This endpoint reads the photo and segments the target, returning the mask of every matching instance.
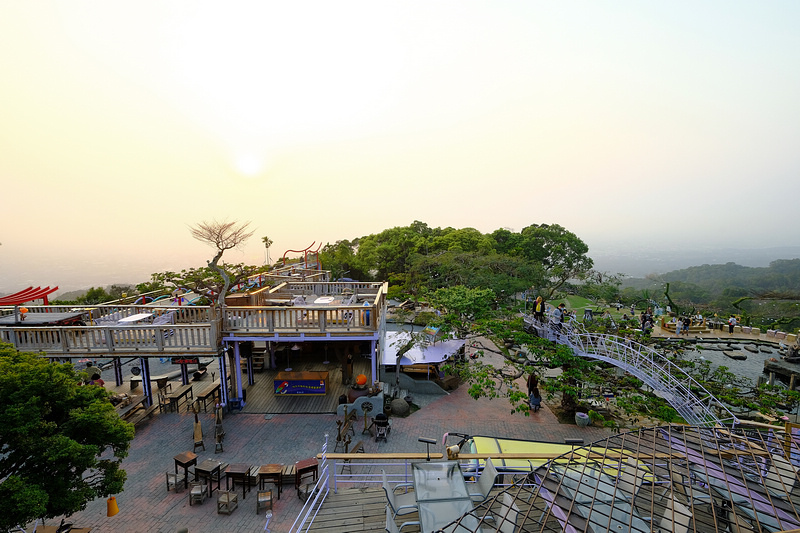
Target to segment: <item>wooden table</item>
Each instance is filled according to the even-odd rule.
[[[212,486],[215,474],[217,477],[217,490],[220,490],[221,476],[221,462],[211,459],[207,459],[195,466],[195,479],[207,479],[208,491],[208,496],[211,497],[214,490]]]
[[[197,455],[190,451],[186,451],[179,454],[174,457],[175,467],[175,473],[177,478],[178,470],[179,466],[184,469],[184,476],[185,488],[188,488],[188,470],[189,466],[197,466]]]
[[[218,379],[212,383],[199,393],[196,397],[198,401],[202,401],[203,405],[204,412],[207,412],[207,402],[209,398],[216,399],[219,395],[221,385],[221,381]]]
[[[295,484],[295,489],[299,490],[301,480],[304,475],[309,473],[313,473],[313,481],[316,481],[318,477],[318,460],[314,457],[295,462],[296,473]]]
[[[132,415],[134,411],[141,407],[146,400],[147,397],[143,395],[139,396],[129,397],[130,401],[124,405],[120,406],[116,406],[116,410],[119,415],[123,420],[128,418]]]
[[[229,465],[226,471],[227,476],[226,481],[226,489],[230,491],[232,485],[235,491],[235,484],[238,480],[242,482],[243,494],[243,499],[246,499],[246,494],[250,489],[250,478],[249,473],[250,467],[248,464],[240,463],[234,463]]]
[[[182,385],[173,392],[167,395],[166,397],[169,402],[170,408],[171,409],[174,403],[176,412],[180,412],[180,400],[188,396],[193,398],[192,385]],[[187,399],[187,405],[188,403],[188,397]]]
[[[266,465],[262,465],[259,470],[258,475],[259,490],[263,490],[265,482],[271,482],[277,487],[278,499],[279,501],[282,490],[282,486],[281,473],[283,468],[283,464],[270,464]]]

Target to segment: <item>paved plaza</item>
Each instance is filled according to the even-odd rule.
[[[189,505],[188,492],[176,493],[166,491],[165,472],[174,470],[173,456],[193,448],[193,413],[164,413],[142,423],[138,428],[129,453],[123,464],[128,476],[124,491],[116,496],[120,511],[115,517],[107,517],[105,500],[92,501],[84,511],[69,518],[76,527],[92,527],[94,532],[149,532],[172,533],[186,527],[190,533],[251,532],[264,531],[264,514],[256,515],[255,492],[250,492],[230,516],[216,513],[216,494],[201,505]],[[444,432],[458,432],[516,438],[562,442],[566,438],[583,438],[587,443],[608,436],[611,432],[602,428],[584,428],[559,424],[547,407],[527,417],[518,413],[512,415],[510,404],[504,399],[473,399],[467,395],[467,386],[463,385],[447,396],[419,398],[424,407],[405,418],[392,417],[392,429],[387,442],[376,443],[365,435],[365,452],[425,452],[425,445],[417,441],[419,437],[433,438],[440,442]],[[319,453],[328,432],[332,450],[336,435],[336,417],[331,414],[293,414],[287,415],[227,414],[223,423],[226,433],[223,452],[214,454],[214,419],[211,413],[200,416],[203,426],[206,451],[198,450],[198,462],[210,457],[228,463],[246,463],[254,465],[273,463],[290,464]],[[275,501],[270,528],[273,533],[288,532],[302,505],[295,491],[285,486],[282,498]],[[363,427],[363,419],[359,417],[353,442],[358,441]],[[436,446],[436,451],[443,452],[442,446]]]

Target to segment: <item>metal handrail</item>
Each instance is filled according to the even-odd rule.
[[[527,326],[536,330],[539,336],[560,344],[570,347],[577,356],[601,360],[622,368],[644,382],[666,399],[688,424],[704,427],[729,424],[734,425],[739,422],[738,418],[719,400],[702,385],[671,361],[655,350],[632,340],[608,334],[598,334],[586,332],[582,325],[573,318],[567,323],[561,324],[561,330],[553,329],[550,324],[537,321],[532,316],[526,315],[523,320]]]

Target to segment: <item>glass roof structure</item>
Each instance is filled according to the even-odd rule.
[[[557,532],[653,532],[773,532],[800,529],[800,491],[798,479],[800,464],[800,436],[781,429],[709,428],[673,425],[620,434],[584,447],[575,447],[573,451],[525,473],[505,474],[504,483],[514,483],[498,493],[494,491],[471,511],[452,524],[446,531]]]

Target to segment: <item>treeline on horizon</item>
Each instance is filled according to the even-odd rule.
[[[663,275],[624,280],[622,294],[633,294],[645,291],[662,293],[668,282],[670,298],[702,310],[722,310],[739,315],[761,316],[766,320],[784,321],[800,315],[800,259],[783,259],[773,261],[766,267],[746,267],[731,262],[724,264],[696,266],[669,272]]]
[[[540,295],[549,300],[568,293],[581,295],[599,303],[619,302],[628,305],[648,298],[666,306],[666,291],[680,312],[731,313],[755,320],[760,326],[778,320],[792,320],[800,316],[797,288],[800,284],[800,259],[774,261],[767,267],[745,267],[733,263],[692,267],[642,279],[625,278],[620,274],[594,271],[588,247],[578,236],[557,224],[532,224],[517,232],[504,228],[485,234],[473,228],[433,227],[415,220],[411,225],[390,228],[377,233],[324,245],[319,254],[322,267],[331,271],[333,279],[346,278],[390,282],[390,298],[419,297],[442,288],[460,286],[493,290],[500,304],[525,291],[529,297]],[[113,286],[107,295],[94,288],[77,300],[83,303],[98,303],[111,300],[130,286]]]

